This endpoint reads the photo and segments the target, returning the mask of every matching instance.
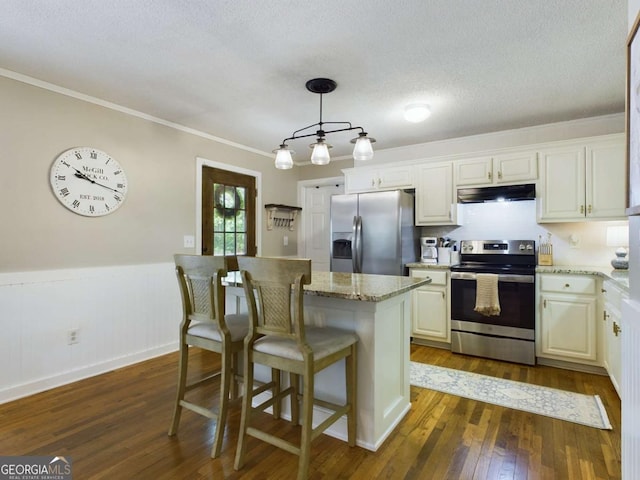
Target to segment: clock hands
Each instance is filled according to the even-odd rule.
[[[70,167],[77,172],[73,175],[79,178],[85,180],[102,187],[113,191],[117,193],[122,194],[123,193],[113,188],[95,181],[87,176],[77,169],[72,166]]]

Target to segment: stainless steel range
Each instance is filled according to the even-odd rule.
[[[535,242],[531,240],[465,240],[461,242],[460,264],[451,266],[451,335],[453,352],[533,365],[535,364]],[[476,311],[478,273],[497,275],[497,289],[500,314],[483,314]],[[480,280],[487,281],[486,276]]]

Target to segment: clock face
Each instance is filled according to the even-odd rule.
[[[125,200],[128,186],[125,173],[117,161],[103,151],[88,147],[78,147],[66,151],[58,156],[51,167],[50,180],[54,194],[63,205],[75,213],[86,216],[101,216],[111,213],[120,207]]]

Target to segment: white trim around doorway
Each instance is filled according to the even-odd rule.
[[[195,236],[195,251],[199,253],[202,251],[202,220],[201,216],[202,208],[202,175],[203,167],[211,167],[251,176],[255,178],[256,182],[256,219],[256,246],[257,248],[256,255],[261,255],[262,221],[262,209],[258,207],[262,204],[262,176],[261,172],[247,169],[233,165],[206,159],[201,157],[196,157],[195,214],[196,235]]]

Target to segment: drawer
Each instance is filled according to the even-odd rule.
[[[411,269],[411,277],[420,278],[431,277],[432,281],[430,285],[447,285],[447,271],[441,271],[425,269]]]
[[[540,286],[541,290],[549,292],[569,293],[578,294],[596,294],[596,279],[588,276],[547,275],[542,275],[540,278]]]

